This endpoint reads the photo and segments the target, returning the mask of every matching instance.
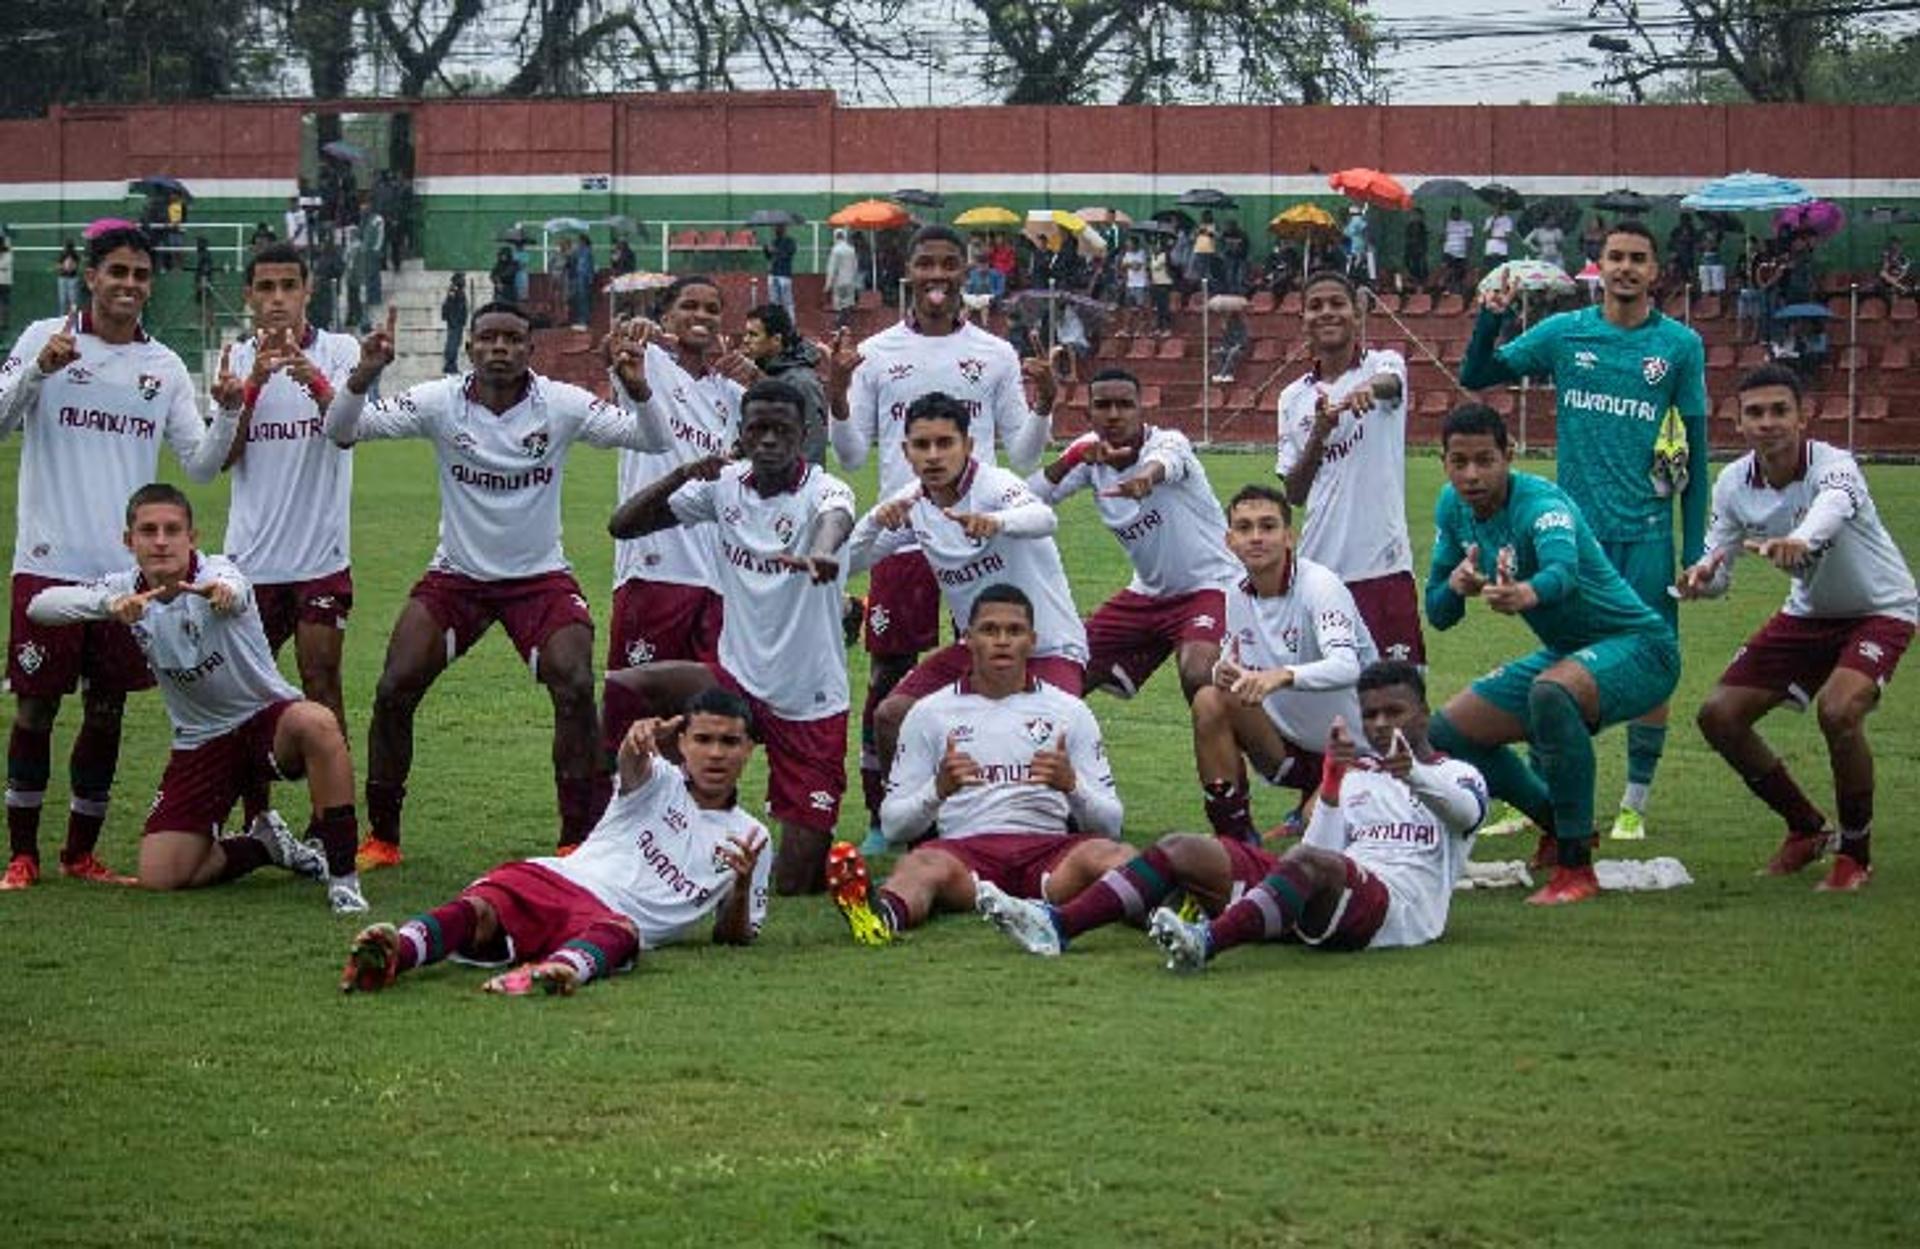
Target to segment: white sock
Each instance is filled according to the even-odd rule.
[[[1637,813],[1644,814],[1650,791],[1649,785],[1645,783],[1627,782],[1621,802],[1622,807],[1631,809]]]

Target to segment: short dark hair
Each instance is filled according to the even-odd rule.
[[[923,245],[930,242],[947,242],[959,249],[964,257],[967,249],[967,242],[957,230],[943,223],[934,222],[923,225],[916,230],[909,240],[907,251],[909,257]]]
[[[126,225],[105,230],[87,239],[85,267],[91,269],[97,268],[111,253],[122,248],[127,248],[146,254],[150,263],[154,260],[155,246],[153,238],[146,230],[138,226]]]
[[[155,505],[174,505],[185,511],[190,528],[193,523],[193,508],[186,494],[172,483],[156,482],[139,487],[128,499],[125,514],[126,527],[130,529],[133,525],[136,512],[141,507]]]
[[[707,714],[740,721],[750,736],[754,733],[754,724],[750,704],[737,693],[722,686],[714,685],[701,690],[688,699],[681,713],[689,718],[696,714]]]
[[[1351,300],[1357,304],[1359,300],[1358,287],[1344,274],[1332,269],[1319,269],[1308,275],[1300,287],[1302,295],[1316,285],[1333,284],[1342,288]]]
[[[684,274],[661,291],[655,306],[655,318],[663,318],[684,291],[692,286],[707,286],[713,288],[721,297],[723,305],[725,296],[717,280],[707,274]]]
[[[763,378],[748,388],[741,397],[740,407],[743,423],[748,404],[758,403],[786,405],[792,410],[796,422],[804,428],[808,403],[802,393],[792,384],[777,378]]]
[[[1622,218],[1606,228],[1603,238],[1618,234],[1625,234],[1641,238],[1647,242],[1651,254],[1656,260],[1659,256],[1658,243],[1651,229],[1641,220],[1630,218]]]
[[[784,307],[778,304],[769,303],[755,307],[746,314],[746,320],[758,320],[767,334],[778,339],[787,347],[791,347],[799,336],[792,317]]]
[[[1107,382],[1124,382],[1130,384],[1138,395],[1143,388],[1137,376],[1124,368],[1116,367],[1106,367],[1095,373],[1089,380],[1089,389],[1092,385]]]
[[[932,391],[918,397],[909,404],[902,425],[902,434],[909,434],[915,423],[928,420],[948,420],[954,423],[959,432],[966,434],[970,432],[971,413],[966,404],[956,398],[941,391]]]
[[[469,322],[470,327],[475,326],[482,317],[493,314],[504,314],[512,316],[522,321],[531,329],[532,319],[528,312],[517,302],[506,300],[493,300],[483,304],[473,312]]]
[[[1412,690],[1423,707],[1427,700],[1426,682],[1419,666],[1406,660],[1382,659],[1369,664],[1362,669],[1356,684],[1356,694],[1362,694],[1370,690],[1403,685]]]
[[[261,264],[297,264],[303,282],[309,276],[308,263],[303,253],[291,243],[277,241],[262,246],[250,254],[244,269],[244,281],[249,287],[254,279],[256,267]]]
[[[1007,582],[997,582],[986,587],[977,595],[970,607],[968,625],[972,623],[983,606],[990,604],[1009,604],[1019,607],[1025,614],[1029,625],[1034,624],[1035,616],[1033,605],[1029,596],[1017,586]]]
[[[1457,405],[1445,418],[1441,431],[1443,452],[1452,436],[1491,435],[1498,448],[1504,451],[1508,446],[1508,431],[1503,418],[1492,408],[1475,400]]]
[[[1245,504],[1257,502],[1269,503],[1277,507],[1286,523],[1291,524],[1292,509],[1284,494],[1269,486],[1258,483],[1251,483],[1244,486],[1233,495],[1227,504],[1227,511],[1230,515],[1234,509]]]
[[[1736,388],[1736,393],[1772,386],[1784,386],[1792,390],[1797,405],[1804,399],[1804,384],[1800,374],[1791,368],[1776,362],[1769,362],[1750,370],[1741,377]]]

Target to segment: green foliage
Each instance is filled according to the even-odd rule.
[[[257,7],[237,0],[135,0],[114,4],[103,0],[9,0],[5,24],[0,25],[0,59],[8,70],[0,79],[0,116],[38,116],[51,104],[189,100],[256,91],[270,83],[276,60],[250,45],[250,36],[260,28]]]

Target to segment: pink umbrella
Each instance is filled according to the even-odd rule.
[[[1839,204],[1830,201],[1815,200],[1781,209],[1774,218],[1775,232],[1804,231],[1823,238],[1837,233],[1845,224],[1845,213]]]

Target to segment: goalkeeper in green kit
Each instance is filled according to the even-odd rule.
[[[1495,347],[1517,292],[1510,287],[1486,293],[1460,372],[1462,385],[1478,390],[1515,382],[1523,376],[1550,377],[1557,390],[1557,483],[1578,506],[1610,562],[1645,603],[1677,631],[1677,604],[1668,592],[1676,574],[1672,500],[1679,498],[1682,525],[1680,567],[1701,559],[1710,503],[1704,347],[1693,329],[1653,308],[1651,287],[1661,270],[1653,235],[1638,221],[1622,220],[1609,228],[1599,261],[1603,291],[1602,304],[1549,317],[1504,346]],[[1610,837],[1629,841],[1644,838],[1647,797],[1665,744],[1668,707],[1664,704],[1628,724],[1627,783]]]

